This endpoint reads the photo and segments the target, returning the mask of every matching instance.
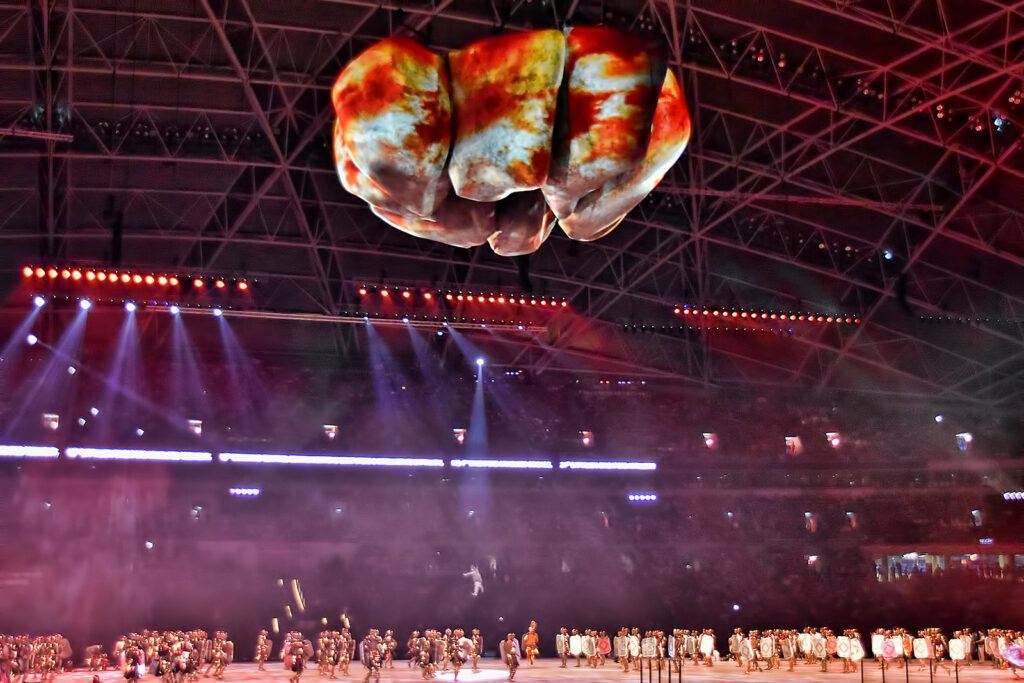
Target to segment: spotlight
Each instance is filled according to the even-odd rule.
[[[151,285],[155,284],[156,280],[155,276],[149,275],[145,276],[145,281],[147,285]]]
[[[45,276],[46,272],[43,268],[39,267],[37,267],[34,272],[35,272],[36,277],[41,278]]]
[[[482,358],[477,358],[475,362],[478,367],[482,367],[486,361]]]
[[[425,292],[423,296],[424,296],[424,299],[428,301],[432,300],[433,296],[430,292]]]
[[[454,439],[458,445],[463,445],[466,439],[467,429],[463,428],[453,428],[453,435]]]
[[[147,550],[152,550],[154,547],[154,543],[151,541],[146,541],[144,545]]]
[[[62,279],[69,279],[71,278],[71,274],[70,270],[66,269],[62,269],[61,274]]]
[[[168,309],[171,315],[178,315],[180,311],[180,310],[179,306],[175,305],[171,305]]]
[[[832,448],[836,449],[840,448],[842,443],[840,434],[837,432],[826,432],[826,438],[828,442]]]
[[[385,289],[381,290],[380,295],[385,298],[389,298],[390,294],[389,290]]]
[[[37,336],[33,334],[29,334],[26,338],[27,345],[33,346],[37,344],[39,340]]]
[[[582,445],[586,447],[591,447],[594,443],[594,435],[592,431],[588,430],[580,430],[580,436]]]
[[[411,297],[411,292],[407,290],[402,292],[402,297],[406,299],[412,298]]]
[[[38,295],[33,298],[33,302],[35,307],[39,308],[45,305],[46,301],[44,297]]]
[[[173,276],[168,279],[168,283],[172,286],[178,286],[179,282],[178,278]]]
[[[73,270],[71,274],[72,280],[77,281],[81,280],[82,279],[82,275],[81,271],[77,270]]]
[[[52,268],[47,271],[47,275],[48,275],[50,279],[55,279],[58,275],[58,271]]]
[[[95,276],[97,280],[101,282],[105,282],[107,278],[107,274],[104,272],[100,272]],[[92,279],[87,276],[87,279]]]
[[[229,489],[229,495],[237,497],[256,497],[260,495],[261,491],[259,488],[251,487],[233,487]]]
[[[194,435],[198,437],[202,437],[203,425],[202,420],[190,419],[188,422],[188,428],[190,432]]]
[[[964,432],[956,435],[956,439],[959,450],[963,451],[967,451],[970,445],[973,440],[973,435],[969,432]]]
[[[194,282],[193,283],[194,287],[198,289],[202,289],[205,285],[204,281],[201,279],[197,278],[192,281]]]
[[[42,414],[42,423],[44,428],[51,431],[58,431],[60,424],[60,418],[59,414],[47,413]]]
[[[214,308],[212,312],[215,317],[222,317],[223,313],[222,309],[218,308]]]
[[[77,373],[77,369],[73,366],[69,366],[67,369],[68,374],[70,375],[74,375]]]
[[[883,256],[885,260],[892,260],[894,255],[892,250],[887,248],[883,252]]]
[[[217,280],[215,281],[215,285],[217,289],[224,289],[226,285],[226,283],[222,280]]]
[[[100,412],[98,408],[97,407],[94,407],[90,408],[90,414],[94,417],[98,416]]]
[[[135,303],[131,302],[127,302],[125,305],[125,310],[130,313],[134,313],[137,309],[137,307]]]
[[[366,288],[360,288],[358,291],[359,295],[363,296],[367,294],[367,292]]]
[[[92,306],[91,300],[84,299],[80,301],[79,305],[82,310],[89,310]]]
[[[328,439],[333,441],[337,437],[338,431],[338,426],[331,424],[323,424],[323,433]]]
[[[242,281],[238,283],[238,289],[241,291],[247,291],[249,288],[248,282]]]
[[[403,323],[409,323],[410,321],[408,317],[403,317],[402,320]]]
[[[143,282],[143,278],[141,275],[137,274],[131,277],[132,281],[136,284],[140,284]]]
[[[437,336],[444,336],[444,331],[440,330],[439,329],[436,333]]]
[[[712,449],[717,449],[717,437],[715,433],[703,433],[704,441],[707,448]]]
[[[121,275],[121,282],[127,284],[131,281],[132,277],[128,274],[126,273]]]
[[[166,286],[168,284],[168,280],[166,276],[159,276],[157,280],[158,284],[162,286]]]
[[[23,268],[22,272],[24,277],[27,278],[31,278],[34,272],[32,268],[29,266],[27,266]]]
[[[138,437],[140,437],[144,436],[145,432],[142,428],[138,428],[135,432]]]

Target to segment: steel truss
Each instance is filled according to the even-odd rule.
[[[1011,284],[1024,281],[1024,161],[1020,147],[1024,120],[1010,100],[1024,87],[1024,2],[906,3],[895,0],[795,0],[771,15],[709,0],[596,3],[578,0],[464,2],[456,0],[308,0],[293,7],[250,0],[203,0],[195,7],[128,12],[115,2],[78,6],[74,0],[0,1],[0,215],[0,269],[13,273],[28,259],[111,261],[113,232],[123,229],[124,257],[135,263],[204,272],[243,271],[266,282],[267,306],[334,316],[345,310],[358,283],[390,280],[410,284],[518,288],[517,264],[480,249],[468,252],[410,238],[385,228],[339,186],[330,165],[330,86],[337,72],[357,51],[386,34],[410,32],[442,51],[501,30],[597,21],[665,35],[691,105],[696,131],[687,154],[655,193],[611,237],[581,246],[555,235],[529,262],[535,291],[569,297],[583,316],[528,342],[510,340],[510,363],[536,370],[581,369],[677,378],[704,386],[744,383],[864,391],[858,373],[882,391],[1001,403],[1024,396],[1024,290]],[[673,324],[671,307],[681,302],[857,311],[864,323],[849,330],[800,330],[785,338],[786,353],[771,353],[753,336],[742,341],[701,333],[623,335],[621,323]],[[72,143],[3,135],[4,128],[74,135]],[[920,320],[941,315],[982,321],[931,327]],[[608,340],[601,352],[584,342],[596,329]]]

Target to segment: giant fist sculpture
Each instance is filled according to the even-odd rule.
[[[629,33],[600,27],[576,27],[565,32],[544,30],[498,36],[450,53],[447,61],[412,39],[398,37],[383,40],[362,53],[343,70],[333,87],[332,98],[337,117],[334,130],[334,159],[344,188],[368,203],[375,214],[389,224],[412,235],[466,248],[488,242],[496,253],[509,256],[535,252],[558,224],[569,237],[587,242],[608,234],[659,182],[684,151],[690,136],[690,118],[683,94],[661,47]]]

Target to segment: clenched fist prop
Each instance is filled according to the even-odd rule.
[[[498,36],[450,53],[447,61],[410,38],[386,38],[362,53],[343,70],[331,91],[337,117],[333,142],[336,170],[345,189],[367,202],[375,214],[389,224],[412,235],[462,247],[488,243],[497,254],[511,256],[535,252],[558,224],[569,237],[587,242],[608,234],[651,192],[684,151],[691,133],[690,117],[680,86],[668,67],[664,49],[628,32],[598,27],[576,27],[565,32],[544,30]]]

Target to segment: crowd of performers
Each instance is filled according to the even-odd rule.
[[[575,667],[602,667],[611,659],[624,673],[648,667],[679,672],[688,663],[710,667],[732,661],[747,674],[786,667],[793,672],[798,662],[819,666],[823,673],[840,664],[844,673],[857,673],[862,659],[873,658],[884,668],[911,666],[912,660],[923,670],[951,672],[950,661],[968,666],[990,662],[994,668],[1011,670],[1015,679],[1021,679],[1018,669],[1024,669],[1024,631],[993,629],[985,631],[957,630],[949,638],[936,628],[913,633],[901,628],[875,630],[866,641],[855,629],[837,633],[827,628],[753,630],[745,633],[737,627],[727,640],[727,653],[720,652],[713,629],[675,629],[670,633],[623,628],[613,637],[596,629],[563,629],[555,636],[554,651],[564,669],[575,659]],[[88,671],[99,672],[116,666],[129,683],[148,673],[165,683],[195,683],[201,676],[221,679],[234,657],[234,645],[223,630],[210,637],[204,630],[166,632],[144,631],[119,638],[109,655],[100,644],[86,647],[84,663]],[[365,682],[379,681],[382,669],[394,667],[399,644],[392,631],[371,630],[358,642],[348,628],[320,633],[315,643],[298,631],[289,632],[277,654],[290,674],[289,683],[300,683],[303,673],[315,660],[319,676],[332,679],[350,675],[350,663],[356,659],[363,665]],[[71,642],[59,634],[35,638],[0,635],[0,683],[51,683],[57,674],[73,669]],[[469,663],[476,672],[485,649],[479,629],[415,630],[406,642],[407,667],[417,667],[425,680],[451,669],[457,681],[461,668]],[[511,632],[499,644],[498,653],[513,681],[523,659],[531,666],[541,653],[541,639],[534,621],[520,639]],[[275,654],[272,638],[265,629],[257,637],[254,658],[260,671]]]

